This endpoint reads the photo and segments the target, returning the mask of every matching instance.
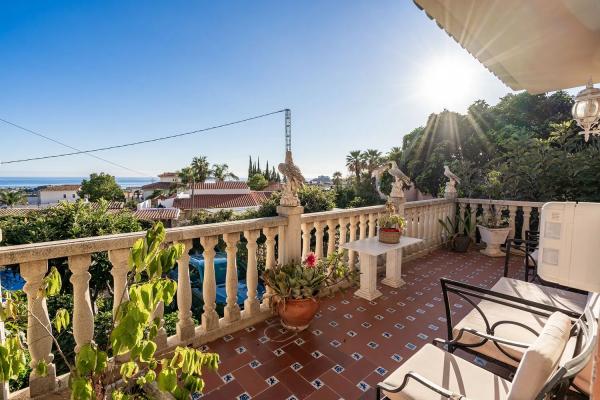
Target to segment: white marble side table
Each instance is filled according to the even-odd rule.
[[[360,288],[354,294],[370,301],[371,301],[383,294],[377,289],[377,256],[386,253],[386,276],[381,283],[394,288],[399,288],[405,284],[401,277],[402,251],[403,248],[424,241],[421,239],[402,236],[399,243],[395,244],[389,244],[378,242],[378,236],[346,243],[340,246],[343,248],[355,251],[359,254],[360,266]]]

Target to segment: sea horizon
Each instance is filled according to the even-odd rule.
[[[89,176],[83,177],[43,177],[39,176],[25,177],[6,177],[0,176],[0,188],[34,188],[42,186],[53,185],[76,184],[80,184],[83,179],[89,179]],[[124,188],[129,187],[137,187],[157,181],[158,179],[154,177],[114,177],[119,185]]]

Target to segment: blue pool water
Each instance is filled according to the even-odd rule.
[[[0,279],[1,285],[4,290],[20,290],[24,287],[25,282],[21,276],[17,273],[11,270],[7,269],[0,272]]]

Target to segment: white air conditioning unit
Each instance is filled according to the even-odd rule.
[[[538,261],[538,275],[544,280],[587,291],[600,292],[600,203],[550,202],[542,206],[540,221],[540,243]]]

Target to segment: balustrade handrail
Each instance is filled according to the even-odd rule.
[[[405,209],[410,208],[415,208],[423,206],[432,205],[451,203],[455,203],[453,199],[439,198],[435,198],[433,199],[421,200],[408,202],[404,203],[404,207]]]
[[[457,201],[458,203],[469,204],[495,205],[501,205],[531,207],[541,208],[545,203],[545,202],[520,201],[510,200],[481,199],[467,198],[458,198]]]
[[[356,215],[377,213],[385,211],[385,205],[378,205],[376,206],[372,206],[356,208],[346,209],[337,209],[328,211],[311,213],[306,214],[302,214],[301,219],[302,223],[309,223],[317,221],[322,221],[330,219],[335,219],[348,217]]]
[[[128,248],[132,247],[136,240],[145,236],[145,231],[126,233],[74,239],[0,247],[0,265],[6,265],[78,255]],[[247,230],[283,226],[287,226],[287,217],[267,217],[263,218],[180,227],[166,229],[166,240],[171,242],[195,239],[201,237],[241,232]]]

